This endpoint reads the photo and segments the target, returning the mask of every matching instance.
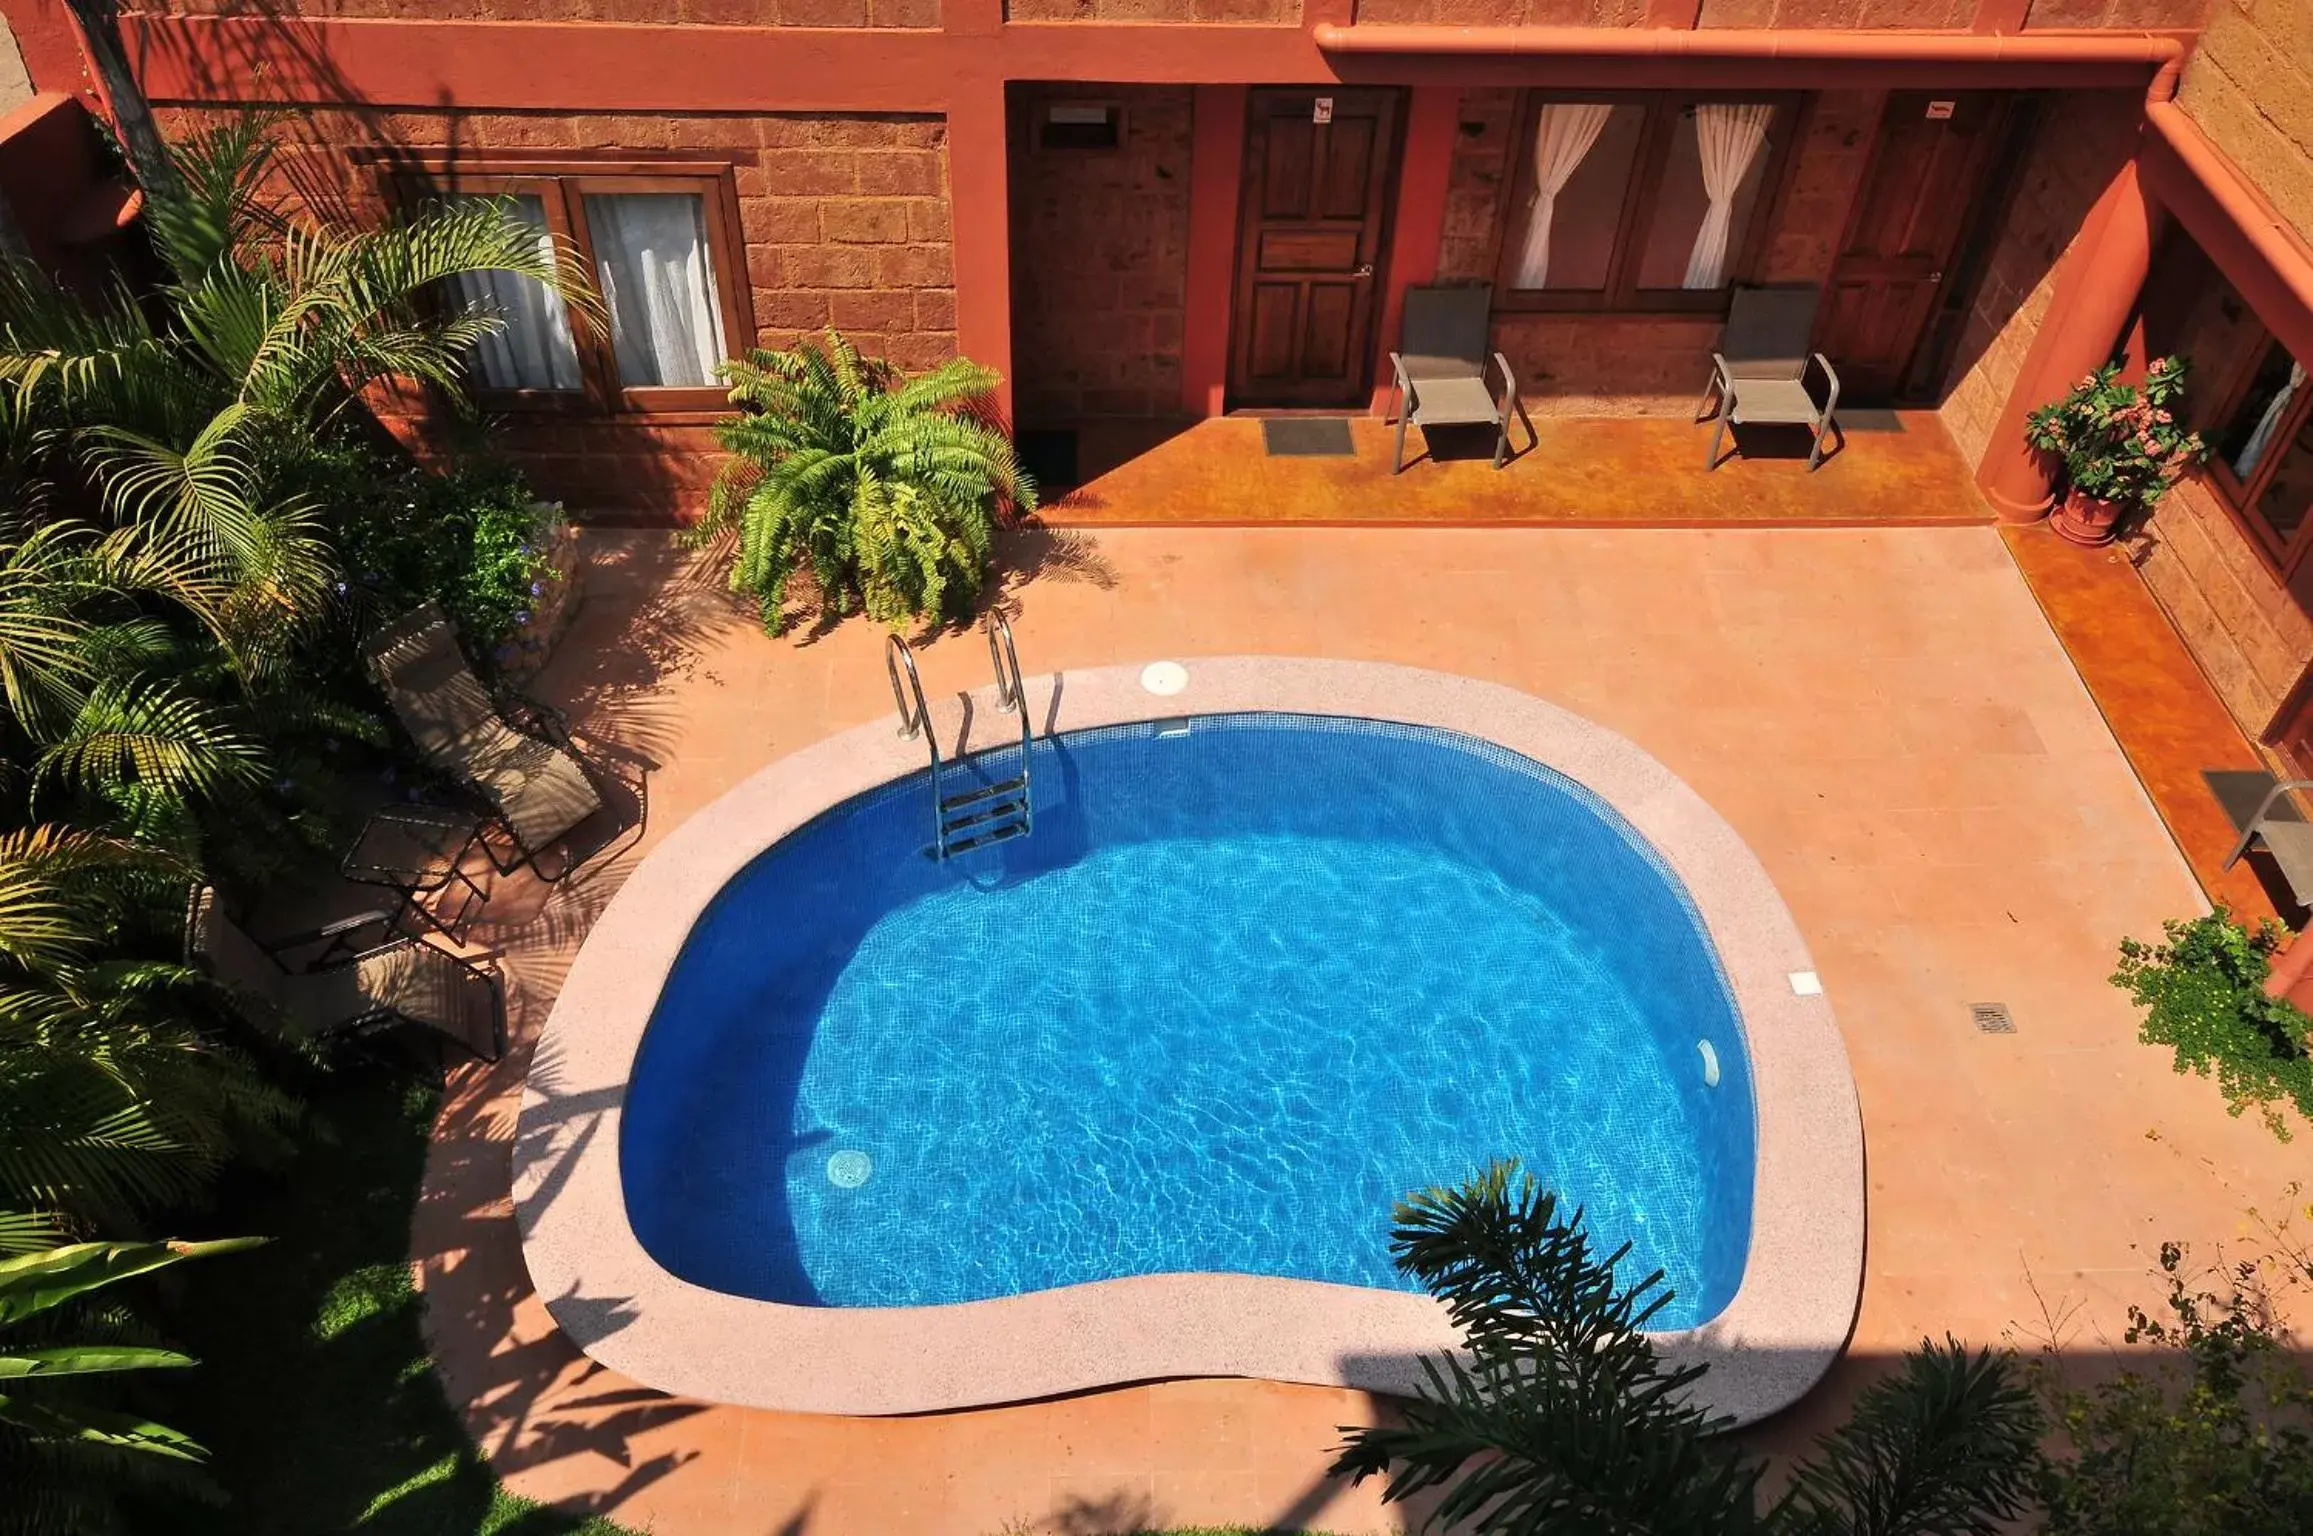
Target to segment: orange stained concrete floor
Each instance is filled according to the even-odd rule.
[[[1811,1436],[1889,1359],[1927,1335],[2028,1343],[2070,1306],[2065,1341],[2087,1359],[2117,1348],[2127,1303],[2155,1295],[2147,1270],[2158,1242],[2236,1240],[2252,1207],[2275,1208],[2303,1158],[2135,1039],[2133,1010],[2108,981],[2117,940],[2203,907],[2200,891],[1992,528],[1834,530],[1126,529],[1012,540],[1018,642],[1032,672],[1221,652],[1319,654],[1420,664],[1522,687],[1622,731],[1696,786],[1757,850],[1810,942],[1853,1060],[1868,1144],[1868,1259],[1852,1351],[1822,1389],[1750,1438],[1776,1448]],[[454,1072],[412,1234],[431,1338],[449,1395],[515,1491],[609,1514],[662,1536],[965,1536],[1240,1521],[1352,1533],[1391,1525],[1374,1487],[1343,1489],[1322,1477],[1339,1427],[1380,1411],[1360,1393],[1234,1380],[1175,1381],[983,1411],[873,1421],[796,1415],[670,1400],[591,1365],[562,1336],[526,1278],[506,1190],[523,1065],[575,949],[638,855],[628,853],[548,890],[511,881],[495,894],[479,936],[506,949],[516,1044],[503,1064]],[[662,535],[589,535],[591,595],[539,687],[655,763],[648,847],[697,808],[772,758],[889,710],[876,630],[858,621],[806,638],[766,639],[705,569]],[[926,645],[923,671],[935,691],[983,683],[986,651],[968,631]],[[1979,1034],[1968,1012],[1979,1001],[2010,1005],[2015,1034]]]
[[[1267,456],[1260,420],[1242,416],[1208,419],[1151,444],[1145,431],[1121,438],[1094,425],[1080,433],[1089,481],[1045,508],[1047,521],[1074,526],[1153,524],[1448,524],[1486,526],[1827,526],[1990,522],[1990,515],[1939,418],[1932,412],[1854,411],[1841,417],[1849,440],[1810,474],[1804,430],[1753,427],[1732,434],[1719,469],[1705,470],[1711,425],[1664,418],[1536,419],[1531,448],[1523,423],[1513,423],[1514,458],[1498,472],[1491,467],[1491,429],[1454,429],[1438,439],[1439,458],[1426,458],[1422,432],[1409,430],[1405,472],[1390,473],[1392,429],[1377,418],[1349,418],[1354,457]]]
[[[2206,893],[2250,923],[2280,915],[2252,860],[2223,868],[2238,833],[2202,776],[2203,770],[2262,771],[2268,767],[2213,690],[2119,544],[2093,549],[2071,545],[2042,523],[2001,529],[2003,540]]]

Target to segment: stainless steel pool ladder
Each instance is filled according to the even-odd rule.
[[[949,795],[943,790],[943,765],[911,647],[898,635],[887,636],[886,662],[903,738],[922,734],[927,746],[934,804],[935,856],[940,858],[1027,834],[1032,830],[1031,727],[1026,711],[1022,677],[1010,626],[1001,614],[990,613],[986,628],[999,709],[1020,716],[1020,763],[1016,775]]]

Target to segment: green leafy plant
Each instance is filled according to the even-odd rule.
[[[0,1260],[0,1478],[5,1478],[9,1497],[0,1503],[0,1529],[10,1533],[110,1531],[120,1528],[114,1499],[124,1482],[132,1486],[153,1481],[151,1463],[197,1465],[208,1457],[200,1443],[135,1411],[125,1411],[91,1387],[121,1373],[190,1367],[197,1362],[180,1352],[117,1337],[119,1327],[59,1311],[110,1285],[185,1261],[249,1250],[263,1240],[240,1238],[199,1242],[89,1243],[63,1246]]]
[[[2043,1388],[2068,1451],[2046,1464],[2042,1489],[2049,1536],[2297,1536],[2313,1526],[2313,1382],[2281,1322],[2267,1274],[2276,1274],[2301,1292],[2313,1275],[2313,1259],[2296,1247],[2197,1275],[2187,1269],[2183,1246],[2169,1242],[2160,1251],[2159,1266],[2168,1290],[2162,1314],[2132,1306],[2125,1340],[2161,1350],[2163,1364],[2130,1368],[2094,1385],[2068,1386],[2047,1360]]]
[[[2255,1108],[2276,1136],[2289,1141],[2292,1132],[2281,1106],[2292,1105],[2298,1114],[2313,1120],[2313,1059],[2308,1056],[2313,1020],[2289,1001],[2265,994],[2272,956],[2286,936],[2270,919],[2251,932],[2221,908],[2205,917],[2165,922],[2162,943],[2123,939],[2118,969],[2111,979],[2144,1010],[2139,1039],[2173,1049],[2176,1071],[2215,1077],[2234,1116]]]
[[[2150,507],[2183,470],[2206,452],[2202,437],[2181,424],[2188,362],[2180,356],[2152,361],[2142,387],[2120,382],[2120,364],[2109,364],[2084,377],[2066,396],[2029,414],[2025,434],[2032,447],[2061,457],[2070,486],[2082,496],[2132,507]]]
[[[757,599],[767,631],[783,629],[791,579],[801,569],[814,578],[823,612],[832,615],[860,610],[892,627],[954,612],[978,593],[988,561],[994,517],[1035,510],[1035,492],[1005,437],[972,414],[972,409],[999,381],[994,372],[961,358],[911,380],[883,361],[863,358],[843,336],[830,330],[824,346],[808,342],[791,351],[758,351],[723,368],[742,413],[718,427],[721,443],[733,456],[715,483],[700,538],[735,531],[737,546],[730,586]]]
[[[464,455],[437,469],[392,459],[342,433],[306,449],[290,473],[330,508],[329,526],[346,568],[347,600],[362,610],[360,620],[393,617],[430,600],[440,604],[483,658],[503,661],[500,650],[517,644],[560,575],[552,563],[551,546],[564,521],[559,507],[538,501],[517,467],[485,454]]]
[[[1762,1510],[1757,1495],[1766,1464],[1715,1437],[1727,1425],[1693,1404],[1689,1391],[1707,1368],[1666,1366],[1642,1329],[1671,1297],[1658,1271],[1626,1286],[1616,1276],[1629,1245],[1601,1258],[1591,1250],[1579,1210],[1569,1216],[1512,1163],[1498,1163],[1463,1186],[1414,1194],[1397,1208],[1392,1243],[1398,1265],[1443,1301],[1464,1339],[1464,1355],[1424,1359],[1425,1389],[1403,1408],[1402,1424],[1346,1428],[1334,1475],[1387,1477],[1386,1501],[1438,1493],[1428,1526],[1495,1536],[1590,1536],[1597,1532],[1786,1533],[1797,1536],[1990,1536],[2026,1507],[2037,1472],[2038,1409],[2011,1356],[1928,1343],[1860,1396],[1854,1415],[1797,1468],[1789,1491]]]

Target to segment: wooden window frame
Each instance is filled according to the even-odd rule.
[[[1750,279],[1763,261],[1775,212],[1780,205],[1804,119],[1804,93],[1768,91],[1571,91],[1535,89],[1524,92],[1518,104],[1510,181],[1496,221],[1496,311],[1644,314],[1723,314],[1729,307],[1733,287]],[[1515,285],[1517,258],[1523,245],[1525,189],[1532,185],[1536,130],[1540,109],[1551,102],[1641,106],[1646,112],[1615,232],[1606,285],[1600,290],[1519,289]],[[1725,283],[1713,290],[1643,289],[1637,286],[1651,214],[1665,174],[1679,110],[1716,102],[1761,102],[1773,105],[1768,162],[1761,174],[1759,201],[1740,250],[1730,252]]]
[[[755,337],[747,287],[740,280],[746,244],[738,217],[734,167],[730,163],[621,159],[590,160],[562,158],[538,161],[512,157],[419,162],[403,181],[402,200],[413,203],[443,196],[527,194],[541,198],[550,232],[569,243],[590,275],[600,270],[584,211],[587,194],[675,193],[702,197],[724,349],[729,357],[743,354]],[[614,348],[607,330],[594,335],[574,307],[567,318],[578,356],[581,388],[569,391],[473,387],[475,402],[486,410],[524,414],[640,417],[715,420],[729,412],[728,389],[722,386],[625,386],[619,382]]]
[[[2293,441],[2313,409],[2313,388],[2308,388],[2293,402],[2276,427],[2271,449],[2245,482],[2212,450],[2200,467],[2200,475],[2267,564],[2282,580],[2291,582],[2313,548],[2313,509],[2309,509],[2292,535],[2284,540],[2256,508],[2285,455],[2277,451]],[[2260,322],[2254,322],[2255,340],[2246,347],[2218,407],[2207,415],[2204,432],[2212,437],[2231,421],[2246,402],[2260,362],[2278,339]]]

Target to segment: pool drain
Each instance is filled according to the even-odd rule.
[[[872,1159],[866,1152],[854,1149],[846,1149],[834,1153],[827,1162],[827,1174],[830,1182],[839,1188],[852,1189],[862,1186],[869,1180],[873,1171]]]

